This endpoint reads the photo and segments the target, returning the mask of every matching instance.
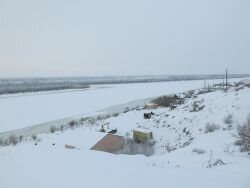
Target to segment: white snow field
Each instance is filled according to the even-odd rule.
[[[89,89],[79,90],[67,92],[49,92],[29,94],[4,95],[0,95],[0,132],[10,131],[60,119],[74,116],[90,114],[99,110],[115,105],[126,103],[135,100],[167,94],[178,93],[193,89],[202,88],[205,81],[199,80],[197,81],[176,81],[172,82],[150,83],[124,84],[107,85],[93,86]],[[219,83],[223,80],[208,80],[207,84]],[[241,79],[231,79],[233,82]]]
[[[136,187],[150,188],[155,187],[188,188],[250,188],[250,155],[246,152],[240,152],[240,148],[234,144],[237,139],[237,127],[245,123],[250,111],[250,87],[231,87],[227,93],[221,90],[203,94],[194,93],[191,98],[186,98],[184,103],[173,110],[166,107],[151,110],[154,114],[151,119],[144,119],[143,114],[146,110],[132,110],[114,117],[102,120],[98,120],[92,124],[85,124],[75,128],[48,134],[40,134],[33,141],[31,137],[24,138],[16,145],[0,146],[0,188],[17,188],[21,187],[30,188],[65,188],[72,187],[77,188],[88,187],[99,188],[117,187],[121,188]],[[132,129],[140,127],[152,130],[155,143],[155,153],[151,156],[137,155],[113,154],[89,150],[97,141],[104,137],[105,133],[98,132],[103,124],[107,124],[118,129],[117,135],[132,137]],[[149,84],[139,87],[140,84],[112,86],[113,95],[109,93],[106,89],[85,91],[78,93],[70,93],[75,97],[71,100],[79,100],[84,93],[101,92],[106,94],[107,103],[114,98],[113,104],[125,102],[143,97],[149,97],[178,92],[199,87],[202,83],[196,82],[170,83],[159,83]],[[76,146],[76,149],[65,149],[65,144]],[[108,104],[97,98],[100,94],[95,96],[102,105],[100,109]],[[213,124],[214,129],[208,131],[206,127]],[[117,97],[119,92],[124,95],[127,91],[126,97]],[[90,109],[94,111],[100,108],[94,105]],[[194,103],[198,105],[198,110],[194,110]],[[175,88],[175,84],[184,88]],[[250,80],[244,82],[250,84]],[[128,87],[131,92],[127,92]],[[75,115],[77,111],[70,115]],[[33,112],[29,111],[31,116]],[[51,95],[48,96],[52,100]],[[92,104],[90,100],[88,104]]]

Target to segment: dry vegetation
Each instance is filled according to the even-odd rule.
[[[247,118],[247,120],[245,124],[239,126],[238,129],[238,141],[237,139],[236,144],[240,146],[241,147],[241,151],[243,152],[250,151],[250,113]]]

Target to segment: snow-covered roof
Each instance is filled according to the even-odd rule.
[[[158,106],[158,104],[154,103],[150,103],[146,104],[146,106]]]

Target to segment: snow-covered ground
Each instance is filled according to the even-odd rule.
[[[19,129],[55,120],[74,116],[91,114],[96,111],[115,105],[126,103],[135,100],[167,94],[178,93],[193,89],[202,88],[205,83],[201,80],[196,81],[180,81],[156,83],[122,84],[93,86],[89,89],[79,90],[68,92],[46,92],[31,94],[1,95],[0,98],[0,133],[2,132]],[[206,83],[211,84],[221,82],[221,80],[211,80]],[[236,81],[241,79],[231,79],[231,81]]]
[[[241,153],[238,146],[235,146],[238,125],[243,124],[250,112],[250,88],[246,87],[237,91],[232,87],[228,92],[218,91],[198,95],[196,92],[182,104],[175,109],[161,108],[151,110],[154,114],[151,119],[144,119],[143,114],[146,110],[132,110],[114,117],[98,121],[75,128],[56,132],[52,134],[39,134],[34,142],[31,138],[23,138],[23,141],[15,146],[0,147],[0,188],[35,187],[39,188],[50,187],[117,187],[121,188],[134,187],[156,187],[219,188],[223,187],[232,188],[238,187],[245,188],[250,188],[250,156],[246,153]],[[141,155],[118,155],[88,150],[106,134],[98,132],[103,124],[107,124],[111,127],[116,127],[119,135],[131,137],[133,128],[142,127],[152,130],[155,142],[155,154],[149,157]],[[145,94],[141,97],[150,97],[187,90],[194,89],[195,84],[185,84],[179,89],[172,86],[157,85],[148,86],[144,91],[155,89],[155,93]],[[133,98],[131,93],[144,90],[135,87],[127,96],[119,99],[114,96],[114,100],[119,102],[139,99],[142,94],[135,94]],[[209,164],[213,164],[219,158],[224,164],[207,168]],[[64,148],[65,144],[74,145],[77,149],[70,150]],[[211,125],[215,127],[214,131],[208,132],[206,127]],[[127,90],[122,89],[125,85],[120,88],[121,95]],[[131,89],[132,85],[126,85]]]

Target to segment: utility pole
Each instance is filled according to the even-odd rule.
[[[223,75],[223,81],[222,88],[224,91],[224,77]]]
[[[228,70],[226,68],[226,93],[228,89]]]

